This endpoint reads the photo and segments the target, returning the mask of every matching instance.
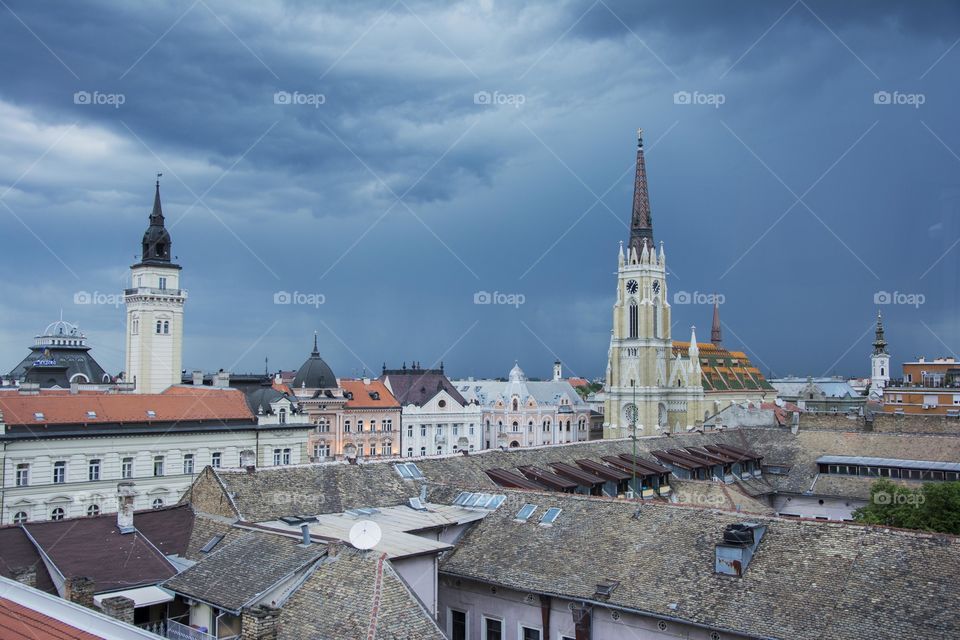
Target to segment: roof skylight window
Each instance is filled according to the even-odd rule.
[[[525,504],[517,514],[516,519],[523,522],[527,521],[537,508],[537,505],[531,504]]]

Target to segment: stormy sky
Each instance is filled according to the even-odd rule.
[[[894,362],[956,352],[960,248],[960,43],[960,5],[949,2],[639,2],[589,1],[344,2],[184,0],[165,3],[0,1],[0,239],[5,274],[0,280],[0,355],[6,372],[20,361],[36,333],[61,314],[85,330],[99,362],[114,374],[123,368],[124,311],[117,303],[146,225],[158,171],[166,218],[187,291],[184,368],[243,372],[298,368],[317,333],[322,353],[340,377],[416,360],[427,366],[443,360],[451,376],[504,376],[517,359],[530,376],[547,376],[556,357],[571,375],[602,376],[609,342],[618,242],[628,238],[636,128],[643,127],[656,238],[665,242],[676,339],[709,338],[711,293],[721,296],[725,346],[746,350],[765,374],[867,375],[874,316],[882,308]],[[491,304],[474,304],[479,292],[498,293]]]

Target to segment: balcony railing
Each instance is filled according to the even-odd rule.
[[[238,635],[234,635],[222,637],[218,639],[216,635],[209,634],[198,630],[169,618],[166,623],[167,624],[165,637],[169,640],[236,640],[241,637]]]

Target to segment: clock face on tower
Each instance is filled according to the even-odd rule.
[[[654,294],[658,294],[660,291],[660,285],[659,281],[655,280],[654,280],[652,284],[652,289]]]
[[[638,290],[639,286],[636,280],[630,279],[626,284],[626,288],[628,292],[632,294],[636,294]]]

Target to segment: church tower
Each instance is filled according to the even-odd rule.
[[[180,287],[180,266],[171,261],[171,241],[162,213],[158,179],[152,213],[149,218],[149,226],[143,236],[140,262],[131,266],[131,288],[126,289],[124,298],[127,314],[125,381],[135,384],[138,393],[158,393],[170,386],[181,382],[183,319],[183,309],[187,294]]]
[[[882,398],[884,388],[886,387],[890,379],[890,357],[886,350],[887,344],[884,337],[884,329],[882,323],[882,316],[878,310],[875,334],[875,340],[873,343],[874,350],[871,356],[871,376],[870,399],[878,399]]]
[[[703,404],[703,392],[698,348],[694,334],[686,354],[674,353],[671,332],[671,310],[667,295],[665,254],[662,241],[657,251],[654,242],[641,130],[639,131],[630,237],[626,249],[621,242],[618,258],[617,294],[613,310],[613,325],[607,364],[604,438],[619,438],[633,435],[650,435],[664,431],[678,431],[695,424]]]

